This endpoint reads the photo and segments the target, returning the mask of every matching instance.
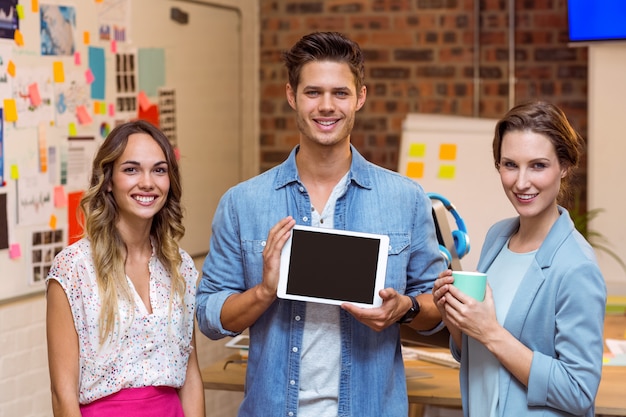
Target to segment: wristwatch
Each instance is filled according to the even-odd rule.
[[[420,311],[420,306],[418,302],[415,297],[411,296],[407,296],[411,299],[412,305],[410,309],[397,321],[397,323],[404,324],[410,323],[419,313]]]

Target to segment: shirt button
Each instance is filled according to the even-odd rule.
[[[295,320],[298,321],[302,320],[301,319],[301,317],[299,316],[295,316]]]
[[[308,222],[308,218],[309,217],[305,216],[302,218],[304,222]]]
[[[290,382],[290,385],[295,385],[296,381],[295,383],[295,380],[290,380],[289,384]]]
[[[292,350],[294,353],[298,352],[298,347],[293,347]]]
[[[293,412],[289,412],[288,415],[289,417],[290,415],[290,417],[294,415],[294,413]]]
[[[299,190],[300,192],[304,192],[304,187],[303,186],[299,186]]]
[[[265,247],[266,245],[266,241],[262,241],[261,244],[261,246]]]

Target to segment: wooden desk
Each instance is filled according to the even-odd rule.
[[[407,378],[408,399],[411,404],[431,405],[461,408],[461,402],[458,369],[446,367],[420,361],[406,361],[406,368],[413,368],[429,373],[432,377],[416,379]],[[596,399],[596,415],[626,416],[626,366],[604,366],[601,381]],[[246,367],[239,363],[230,363],[224,368],[226,362],[240,359],[240,355],[236,354],[216,362],[201,370],[204,387],[206,389],[232,391],[243,391]],[[607,316],[605,322],[605,338],[611,338],[622,339],[626,338],[626,316]]]

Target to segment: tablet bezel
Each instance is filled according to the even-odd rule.
[[[289,238],[282,249],[281,254],[280,272],[277,293],[278,298],[338,305],[348,303],[365,308],[372,308],[381,306],[382,302],[379,293],[384,287],[386,274],[389,244],[389,237],[385,235],[344,230],[321,228],[302,225],[295,225]],[[325,234],[330,235],[339,235],[357,237],[372,239],[378,242],[378,259],[376,267],[373,296],[371,303],[366,303],[337,299],[287,293],[287,286],[289,278],[289,272],[291,260],[291,253],[294,230],[298,230]]]

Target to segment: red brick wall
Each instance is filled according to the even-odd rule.
[[[576,129],[585,137],[587,128],[587,47],[572,48],[567,45],[567,9],[565,0],[515,0],[515,36],[514,75],[509,74],[509,0],[497,0],[452,0],[260,0],[261,44],[261,129],[260,148],[261,168],[265,170],[281,162],[299,140],[293,113],[285,99],[286,72],[281,61],[281,52],[287,49],[303,35],[316,30],[343,32],[360,44],[365,53],[368,96],[365,106],[358,114],[351,141],[368,160],[391,169],[397,169],[402,122],[408,112],[415,112],[498,118],[509,108],[509,79],[514,78],[514,104],[536,97],[551,101],[564,109]],[[584,162],[579,176],[584,186],[586,169]],[[475,7],[479,8],[479,23],[476,31]]]

